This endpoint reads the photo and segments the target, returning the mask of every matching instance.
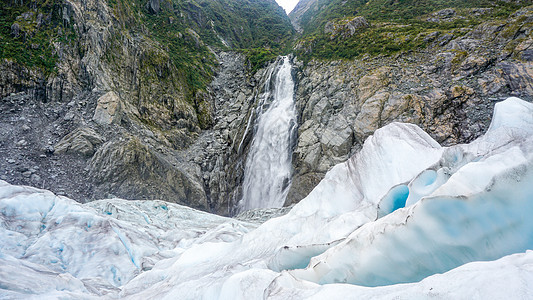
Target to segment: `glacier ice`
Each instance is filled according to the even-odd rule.
[[[39,294],[58,291],[87,293],[91,290],[101,293],[108,291],[116,293],[118,288],[142,272],[151,269],[155,262],[173,257],[197,242],[228,242],[236,239],[256,225],[249,224],[217,216],[161,201],[129,201],[117,199],[97,201],[83,205],[64,197],[54,195],[50,192],[33,188],[9,185],[5,181],[0,182],[0,296],[3,288],[23,294]],[[37,277],[33,281],[27,279]],[[25,282],[27,286],[20,286]]]
[[[43,190],[0,183],[0,298],[25,299],[33,295],[76,299],[97,297],[143,299],[264,299],[322,299],[327,297],[377,299],[388,298],[533,298],[533,233],[533,137],[533,105],[516,98],[510,98],[495,105],[493,121],[487,133],[470,144],[442,147],[415,125],[392,123],[378,130],[366,140],[362,149],[346,162],[334,167],[308,197],[297,204],[284,216],[271,219],[260,225],[216,216],[160,201],[101,200],[83,205]]]
[[[466,264],[443,274],[437,274],[426,278],[419,282],[376,287],[366,287],[348,284],[332,284],[320,285],[300,280],[285,273],[281,274],[269,285],[266,296],[270,299],[533,299],[533,250],[525,253],[514,254],[495,261],[483,262],[474,262]]]

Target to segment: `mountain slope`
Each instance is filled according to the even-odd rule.
[[[517,96],[532,102],[533,80],[532,71],[533,49],[533,6],[514,3],[502,4],[501,8],[515,6],[520,8],[505,17],[494,16],[496,8],[449,9],[430,13],[419,20],[383,22],[379,23],[365,18],[368,25],[353,29],[356,24],[364,24],[361,16],[329,22],[329,33],[301,37],[295,48],[298,60],[296,103],[299,114],[298,142],[294,150],[293,162],[294,176],[287,202],[297,202],[309,193],[332,166],[347,159],[360,148],[366,138],[377,129],[395,121],[415,123],[444,145],[469,142],[478,137],[488,126],[495,103],[510,96]],[[326,30],[325,26],[316,30]],[[311,13],[319,14],[320,10]]]
[[[242,66],[233,76],[243,75],[234,90],[256,83],[253,72],[288,47],[294,31],[284,11],[272,0],[233,1],[87,0],[38,0],[33,2],[11,1],[0,7],[0,105],[4,114],[0,115],[0,153],[14,162],[1,161],[0,165],[7,171],[1,176],[16,183],[44,186],[82,201],[115,195],[127,198],[162,198],[204,209],[210,209],[209,191],[205,186],[200,164],[183,152],[190,148],[206,130],[211,129],[223,108],[215,105],[216,100],[226,96],[213,90],[213,79],[229,66],[220,64],[225,61]],[[234,51],[234,60],[224,60],[222,51]],[[226,139],[220,139],[225,148]],[[245,93],[253,94],[253,88]],[[246,53],[246,58],[237,52]]]
[[[486,21],[493,21],[506,19],[511,13],[522,7],[533,4],[533,1],[499,1],[477,0],[473,1],[455,0],[442,1],[432,0],[417,0],[395,1],[382,0],[318,1],[302,1],[290,15],[291,20],[301,33],[296,49],[299,55],[307,58],[311,57],[331,59],[361,57],[366,54],[375,55],[390,54],[405,51],[424,49],[428,44],[423,37],[436,31],[455,32],[464,32],[466,27],[470,29]],[[355,22],[361,19],[368,23]]]

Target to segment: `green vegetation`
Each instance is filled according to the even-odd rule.
[[[203,90],[212,77],[215,64],[215,58],[208,46],[220,49],[239,49],[246,54],[254,71],[273,55],[278,54],[289,49],[294,33],[290,21],[283,11],[274,1],[256,0],[184,0],[161,0],[159,11],[154,11],[146,5],[148,0],[108,0],[108,4],[111,8],[125,31],[133,35],[141,34],[157,42],[162,50],[168,53],[171,62],[178,70],[188,87],[190,98],[194,98],[198,90]]]
[[[504,1],[484,0],[369,0],[335,0],[331,1],[327,0],[320,0],[315,3],[315,7],[321,7],[316,15],[313,11],[314,7],[308,10],[302,17],[302,24],[305,34],[312,34],[321,30],[328,21],[343,19],[356,16],[363,16],[373,23],[390,22],[405,24],[431,13],[440,10],[447,8],[453,8],[457,10],[465,10],[473,8],[491,8],[494,10],[488,15],[484,17],[507,17],[509,13],[514,12],[518,7],[526,5],[525,3],[519,4],[509,3]]]
[[[299,56],[307,60],[311,58],[332,59],[348,59],[365,55],[388,55],[400,52],[410,51],[424,48],[433,40],[446,35],[456,37],[463,35],[470,29],[484,21],[504,19],[521,7],[533,4],[530,0],[518,4],[510,2],[487,0],[358,0],[318,0],[301,18],[301,24],[303,31],[300,50],[297,51]],[[340,35],[334,35],[324,32],[324,28],[327,23],[341,24],[356,16],[363,16],[371,23],[371,27],[358,29],[352,36]],[[446,8],[453,8],[457,14],[441,21],[431,19],[437,17],[430,14]],[[487,8],[487,10],[474,14],[472,13],[474,8]]]
[[[160,11],[154,12],[146,5],[149,0],[107,0],[124,34],[143,35],[159,43],[184,78],[192,91],[205,88],[206,83],[210,81],[213,73],[214,57],[207,45],[221,49],[256,49],[249,52],[250,63],[254,70],[266,59],[266,54],[279,54],[288,50],[294,34],[290,21],[283,11],[274,1],[256,0],[160,0]],[[76,36],[71,24],[61,19],[65,0],[38,0],[18,1],[10,0],[0,6],[0,59],[6,59],[27,67],[40,70],[47,74],[55,73],[58,58],[53,45],[58,42],[69,43],[76,41]],[[20,29],[18,36],[13,36],[11,28],[15,23]]]
[[[192,30],[201,37],[201,41],[211,46],[223,49],[231,48],[238,49],[264,48],[279,52],[289,49],[294,32],[290,21],[281,8],[274,1],[258,0],[200,0],[196,1],[186,0],[161,0],[161,9],[157,13],[149,10],[145,5],[148,0],[108,0],[108,4],[112,7],[119,19],[126,19],[124,24],[127,29],[137,26],[146,25],[152,35],[156,37],[164,46],[171,45],[181,49],[192,48],[196,51],[205,47],[193,41],[191,46],[191,38],[187,39],[188,30]],[[177,41],[184,36],[186,41]],[[173,41],[166,41],[169,37]],[[188,39],[189,45],[185,45]]]
[[[189,15],[205,15],[205,21],[198,19],[194,19],[195,30],[203,37],[210,38],[207,42],[211,44],[216,43],[221,43],[221,39],[225,40],[227,44],[235,48],[247,49],[263,47],[280,51],[286,48],[291,41],[294,32],[290,21],[282,9],[274,1],[260,0],[219,0],[215,1],[211,0],[200,0],[196,2],[192,1],[188,1],[184,3],[183,8]]]
[[[286,14],[274,1],[265,0],[106,0],[116,19],[117,26],[113,29],[111,44],[105,55],[108,65],[115,69],[117,75],[123,73],[123,61],[135,52],[135,62],[139,68],[135,75],[139,81],[136,98],[141,112],[141,120],[156,127],[169,129],[173,125],[167,122],[173,119],[196,119],[195,124],[181,122],[178,127],[184,127],[193,132],[199,127],[205,129],[212,125],[212,109],[207,101],[206,87],[212,78],[217,66],[213,50],[221,49],[225,50],[232,49],[245,53],[253,73],[267,61],[291,47],[294,31]],[[136,46],[140,51],[123,51],[124,40],[137,40]],[[194,109],[196,118],[190,114],[190,108]]]
[[[63,4],[63,0],[36,0],[34,1],[24,1],[24,4],[3,3],[0,7],[0,60],[9,60],[30,68],[39,69],[46,75],[50,74],[56,71],[56,63],[58,58],[53,45],[54,42],[68,43],[75,40],[76,37],[70,23],[66,24],[61,17],[61,9]],[[19,27],[19,32],[18,36],[12,35],[12,26]]]
[[[251,49],[247,49],[241,50],[246,56],[250,65],[252,74],[265,65],[265,64],[278,56],[278,54],[273,51],[269,49],[261,48],[255,48]]]
[[[180,77],[188,90],[189,98],[193,98],[197,90],[203,89],[212,76],[212,68],[214,64],[214,57],[207,47],[197,38],[195,32],[187,29],[187,24],[181,19],[179,10],[175,9],[170,3],[162,1],[161,5],[165,7],[157,13],[150,11],[146,5],[147,0],[108,0],[108,4],[117,18],[122,34],[140,39],[150,48],[154,48],[138,59],[141,66],[141,70],[148,74],[158,74],[160,78],[171,78]],[[121,37],[115,35],[114,45],[108,49],[107,58],[110,63],[120,65],[120,54],[113,49],[120,49]],[[178,74],[169,74],[172,68],[166,64],[169,62],[176,68]]]

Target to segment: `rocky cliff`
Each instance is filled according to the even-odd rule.
[[[3,46],[1,50],[0,79],[1,114],[0,145],[2,178],[17,183],[49,188],[84,202],[97,198],[119,196],[126,198],[162,199],[223,213],[221,208],[228,200],[218,200],[227,196],[225,185],[219,186],[216,172],[224,172],[220,156],[233,144],[226,145],[237,133],[230,126],[241,125],[232,122],[243,119],[255,85],[259,86],[250,72],[249,59],[238,52],[224,53],[232,47],[268,47],[270,53],[282,48],[293,32],[288,18],[274,1],[219,2],[201,1],[200,5],[193,3],[150,1],[59,0],[23,4],[18,2],[6,4],[1,13]],[[223,12],[229,7],[235,7],[233,13]],[[265,26],[276,26],[271,30],[265,30]],[[226,181],[226,174],[219,180]],[[50,61],[44,60],[48,54]]]
[[[484,22],[474,27],[466,28],[460,33],[446,33],[435,31],[419,38],[426,40],[427,47],[417,51],[409,51],[387,56],[365,56],[359,59],[328,61],[313,59],[305,63],[299,62],[297,98],[300,115],[299,139],[293,155],[295,174],[287,203],[297,202],[310,192],[332,166],[345,160],[359,149],[364,140],[378,128],[395,121],[414,123],[420,126],[441,144],[446,145],[469,142],[485,132],[490,122],[490,118],[495,103],[509,96],[518,96],[529,101],[533,101],[533,50],[532,46],[533,8],[527,7],[517,11],[504,20]]]

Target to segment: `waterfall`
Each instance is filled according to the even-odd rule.
[[[278,207],[283,206],[290,186],[292,156],[291,149],[294,139],[296,128],[296,115],[293,98],[294,94],[294,83],[291,73],[291,64],[288,57],[284,57],[281,64],[271,71],[269,77],[274,76],[273,94],[270,90],[270,77],[265,86],[266,91],[262,100],[256,109],[257,115],[254,138],[246,160],[243,187],[243,197],[239,203],[238,208],[239,212],[257,208]]]

